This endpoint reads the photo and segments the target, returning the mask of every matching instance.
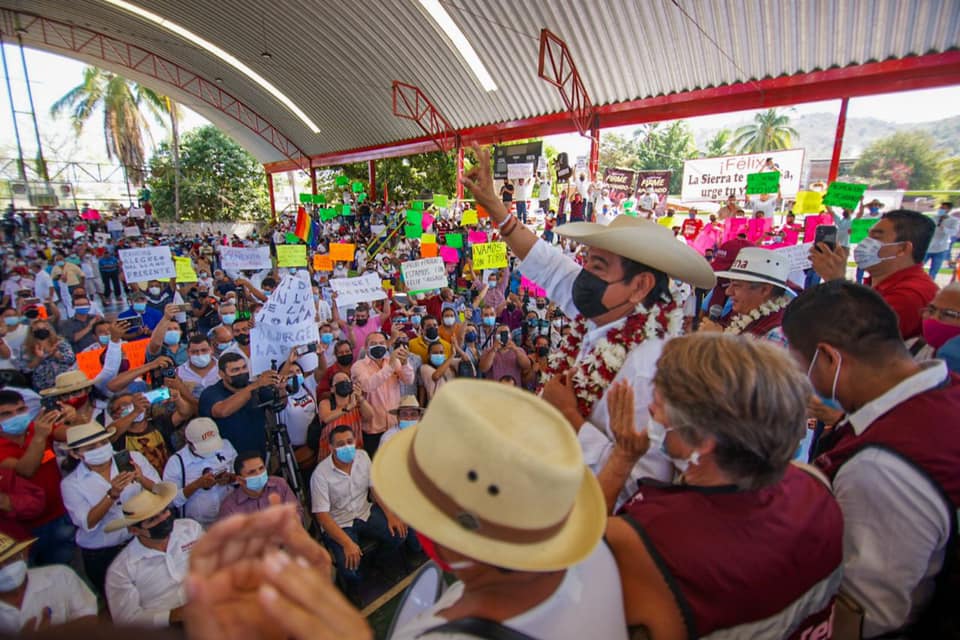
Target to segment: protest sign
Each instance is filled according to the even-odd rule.
[[[337,176],[335,179],[335,185],[338,187],[343,187],[348,185],[350,181],[348,177],[344,176]]]
[[[317,254],[313,256],[313,267],[315,271],[333,271],[333,264],[329,255]]]
[[[129,226],[123,228],[123,235],[126,237],[140,237],[141,235],[140,229],[136,226]]]
[[[301,238],[294,233],[290,232],[287,232],[284,237],[285,243],[289,245],[301,243]]]
[[[850,242],[853,244],[857,244],[867,237],[870,229],[880,220],[878,219],[856,219],[852,221],[851,229]]]
[[[358,203],[364,203],[367,198],[367,192],[363,192],[358,194],[357,199]]]
[[[807,215],[804,219],[804,225],[803,242],[810,242],[814,240],[817,227],[823,225],[832,226],[834,223],[832,217],[828,212],[824,214],[812,215]]]
[[[747,230],[747,239],[755,244],[766,237],[766,234],[772,230],[773,218],[762,218],[758,219],[754,218],[749,220]]]
[[[623,200],[630,197],[633,193],[633,183],[636,174],[634,170],[614,168],[605,168],[603,180],[608,187],[609,191],[609,197],[614,206],[619,206]]]
[[[446,246],[456,248],[463,248],[463,235],[461,234],[448,233],[445,237],[445,242]]]
[[[449,205],[449,198],[447,195],[439,194],[434,194],[433,199],[433,203],[435,207],[442,208],[447,208]]]
[[[663,215],[667,208],[667,198],[669,193],[672,170],[654,170],[650,171],[637,171],[637,180],[636,199],[639,200],[645,190],[649,192],[655,200],[654,211],[657,215]]]
[[[358,181],[354,181],[351,185],[351,189],[353,193],[361,193],[365,191],[363,182]]]
[[[475,244],[473,247],[473,266],[474,270],[501,268],[507,266],[506,243],[502,242],[494,242],[492,243]]]
[[[259,270],[272,268],[269,246],[247,248],[219,246],[221,266],[226,272],[235,273],[244,270]]]
[[[445,263],[450,263],[454,264],[459,262],[459,253],[457,249],[449,246],[444,246],[439,248],[439,255]]]
[[[823,193],[814,191],[799,191],[796,196],[796,200],[792,212],[796,214],[820,213],[823,202]]]
[[[757,194],[766,194],[777,193],[779,189],[780,177],[780,172],[775,171],[771,172],[765,172],[748,174],[747,179],[746,192],[748,195]]]
[[[176,270],[169,247],[162,246],[130,249],[122,249],[118,252],[126,281],[130,283],[139,282],[145,282],[151,280],[168,280],[176,276]]]
[[[329,256],[332,261],[344,261],[349,262],[354,260],[355,248],[355,244],[349,243],[330,243],[329,248]]]
[[[856,209],[867,187],[865,184],[857,184],[838,182],[832,182],[828,187],[827,192],[823,199],[823,204],[830,206],[837,206],[851,211]]]
[[[411,209],[405,211],[406,223],[408,225],[415,225],[420,226],[422,222],[423,218],[423,212]]]
[[[747,233],[749,221],[746,217],[735,217],[726,219],[723,224],[723,229],[722,242],[726,242],[735,238],[740,233]]]
[[[461,221],[461,225],[465,226],[479,223],[478,222],[478,213],[476,209],[467,209],[462,212]]]
[[[416,200],[411,203],[411,209],[415,211],[424,211],[424,201],[420,200]]]
[[[277,267],[303,267],[307,266],[306,249],[306,245],[276,245],[277,255]]]
[[[433,223],[435,219],[432,215],[425,213],[422,218],[421,225],[422,229],[425,231],[430,228]]]
[[[379,275],[375,273],[368,273],[362,276],[349,278],[334,278],[329,281],[330,288],[338,294],[336,303],[341,309],[363,301],[372,301],[386,298]]]
[[[350,204],[343,204],[339,210],[340,216],[353,216]]]
[[[446,271],[443,260],[437,257],[405,262],[401,264],[401,271],[408,290],[413,291],[419,291],[447,287],[448,283]]]
[[[133,218],[138,218],[143,219],[146,215],[145,209],[141,207],[131,207],[128,211],[128,217]]]
[[[474,245],[479,244],[486,243],[488,240],[488,234],[484,231],[471,231],[468,235],[468,239],[469,243]]]
[[[437,241],[436,234],[423,233],[421,237],[421,244],[436,244]]]
[[[422,258],[433,258],[439,256],[439,246],[435,243],[421,243],[420,248],[420,254]]]
[[[309,193],[299,193],[299,202],[305,204],[313,202],[313,195]]]
[[[101,232],[95,232],[94,237],[95,235],[95,240],[97,244],[107,244],[110,240],[110,234]]]
[[[278,364],[285,362],[292,348],[317,342],[319,338],[318,326],[315,321],[316,309],[308,274],[302,272],[296,275],[285,274],[280,282],[256,315],[254,325],[250,331],[251,375],[255,376],[272,368],[273,360]]]
[[[532,178],[534,169],[534,163],[512,163],[507,165],[507,177],[513,180],[525,179]]]
[[[406,238],[420,238],[423,232],[422,228],[419,224],[415,225],[407,224],[404,228],[404,233]]]
[[[123,230],[123,225],[121,221],[117,220],[111,220],[106,223],[106,227],[108,231],[115,231],[119,232]]]
[[[532,296],[546,296],[546,291],[524,276],[521,276],[520,291],[527,291]]]
[[[178,284],[191,283],[197,282],[198,280],[197,274],[193,268],[191,260],[189,257],[174,257],[175,264],[176,278]]]
[[[324,195],[322,194],[317,194],[313,196],[312,201],[313,204],[326,204],[326,199]]]
[[[809,257],[809,253],[813,243],[811,242],[804,243],[775,249],[775,252],[784,257],[790,263],[790,273],[801,271],[812,267]]]
[[[681,199],[686,202],[719,201],[732,194],[741,200],[746,192],[747,175],[763,171],[766,158],[772,158],[776,168],[780,173],[780,190],[782,197],[793,198],[799,190],[801,173],[803,168],[804,151],[800,148],[782,151],[774,151],[745,155],[685,160],[684,165]]]

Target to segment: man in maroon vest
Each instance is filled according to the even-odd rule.
[[[817,393],[840,403],[847,415],[815,445],[815,464],[832,479],[834,491],[844,515],[844,579],[842,588],[865,608],[863,633],[866,638],[907,629],[918,637],[947,637],[924,625],[945,620],[940,603],[947,600],[947,614],[956,609],[956,594],[949,594],[949,578],[954,577],[956,513],[960,500],[960,377],[949,374],[943,360],[915,363],[902,341],[897,316],[876,291],[850,282],[836,280],[803,292],[785,311],[782,327],[796,358],[807,371]]]

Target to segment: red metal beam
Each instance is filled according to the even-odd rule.
[[[828,182],[832,182],[836,180],[838,174],[846,122],[849,98],[844,97],[841,102],[835,136],[834,144],[828,176]]]
[[[308,171],[310,167],[309,157],[275,126],[250,107],[216,84],[185,68],[136,45],[86,28],[61,22],[26,12],[3,9],[0,13],[0,32],[11,35],[18,28],[26,31],[21,34],[26,45],[64,52],[102,61],[111,67],[120,67],[157,81],[152,86],[163,93],[163,85],[173,86],[237,121],[268,143],[285,157],[290,168]]]
[[[376,183],[376,161],[371,159],[372,160],[368,160],[368,177],[369,181],[368,188],[368,196],[375,199],[377,194]]]
[[[274,185],[273,174],[269,172],[266,172],[266,178],[268,190],[271,215],[272,220],[276,221],[277,217],[276,209]]]
[[[450,150],[454,145],[456,132],[446,119],[429,99],[418,87],[395,80],[392,84],[392,96],[393,112],[395,116],[414,121],[438,147],[444,153]]]
[[[597,178],[597,174],[599,166],[600,127],[598,123],[595,119],[594,125],[590,130],[590,148],[588,166],[589,180],[594,183]]]
[[[600,127],[605,128],[693,117],[741,110],[765,108],[849,97],[858,97],[960,84],[960,50],[925,55],[755,81],[599,106],[596,111]],[[569,133],[576,130],[567,111],[464,129],[459,132],[464,147],[475,141],[481,144],[501,143],[523,138]],[[321,154],[311,158],[316,166],[326,166],[426,152],[435,149],[430,138],[423,137],[344,151]],[[268,164],[266,170],[276,172],[290,170],[290,162]]]
[[[317,195],[318,191],[317,176],[317,168],[312,166],[310,168],[311,192],[312,195]]]
[[[594,123],[594,108],[575,63],[566,44],[559,36],[545,28],[541,30],[538,63],[538,76],[557,88],[574,124],[581,135],[589,137],[593,134],[590,130]]]
[[[458,200],[462,200],[464,196],[464,187],[461,181],[464,174],[464,149],[462,143],[458,140],[456,148],[456,196]]]

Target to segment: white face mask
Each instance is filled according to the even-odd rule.
[[[0,568],[0,592],[9,592],[21,586],[27,574],[27,565],[25,561],[21,559]]]
[[[895,244],[901,244],[900,242],[884,243],[872,237],[866,237],[858,244],[854,250],[854,258],[858,268],[863,269],[868,269],[884,261],[894,259],[895,256],[879,257],[879,250],[883,247]]]
[[[686,473],[690,466],[698,465],[700,460],[700,455],[699,451],[693,451],[686,459],[680,459],[670,456],[665,447],[665,443],[666,433],[674,429],[666,427],[651,416],[648,422],[647,429],[651,447],[658,446],[661,452],[668,458],[674,466],[681,474]]]
[[[82,454],[84,462],[89,466],[96,466],[104,464],[110,461],[113,455],[113,446],[107,443]]]

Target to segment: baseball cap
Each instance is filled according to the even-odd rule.
[[[185,437],[199,456],[204,457],[210,456],[223,447],[223,441],[219,433],[217,425],[212,419],[203,417],[191,420],[185,431]]]

